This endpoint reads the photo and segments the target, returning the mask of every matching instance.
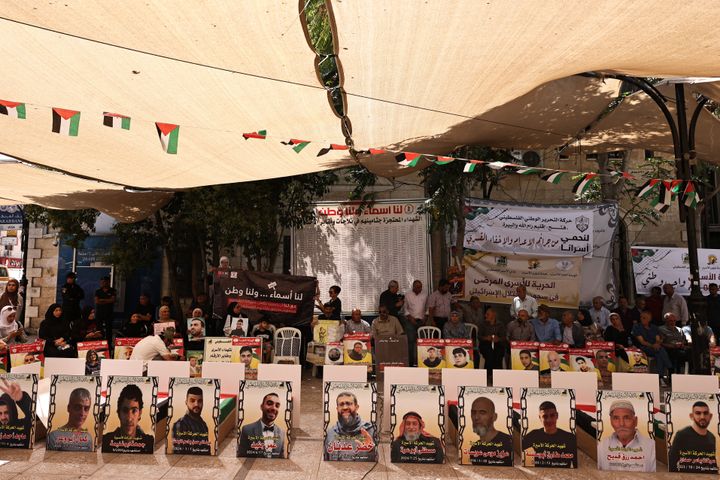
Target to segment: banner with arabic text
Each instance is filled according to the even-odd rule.
[[[633,246],[631,250],[636,292],[640,294],[649,294],[652,287],[668,283],[674,286],[676,293],[683,296],[689,295],[691,286],[688,250],[683,248]],[[698,249],[698,254],[700,278],[700,285],[703,295],[709,295],[708,287],[710,283],[720,284],[720,264],[718,260],[720,256],[720,250],[706,249]]]
[[[232,302],[238,302],[251,321],[256,322],[261,316],[265,316],[272,324],[291,326],[308,325],[312,319],[316,279],[311,277],[286,275],[264,272],[231,269],[222,271],[216,271],[214,280],[215,290],[214,313],[217,317],[225,319],[227,308]]]
[[[577,308],[580,298],[580,280],[582,257],[538,257],[479,252],[474,254],[466,253],[463,260],[466,270],[466,298],[478,296],[481,302],[509,304],[516,295],[517,286],[524,285],[527,289],[527,294],[535,298],[540,303],[559,308]]]

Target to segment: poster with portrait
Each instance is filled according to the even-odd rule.
[[[46,450],[53,450],[87,452],[95,451],[97,440],[97,426],[100,420],[100,400],[101,380],[100,376],[59,375],[52,375],[50,390],[50,404]]]
[[[391,463],[427,463],[440,464],[444,462],[445,433],[444,422],[444,412],[445,404],[443,387],[439,385],[417,385],[393,384],[390,391],[391,399],[391,429],[392,433],[391,448]]]
[[[169,400],[166,439],[166,454],[217,455],[217,445],[220,393],[220,384],[218,379],[171,377],[169,381],[169,389],[168,396]]]
[[[418,367],[423,368],[427,368],[438,371],[445,367],[444,356],[445,358],[445,342],[443,339],[429,338],[417,338],[417,349]]]
[[[605,390],[598,392],[597,398],[596,415],[597,424],[596,437],[598,442],[597,453],[598,470],[615,471],[650,472],[656,472],[656,447],[653,430],[653,417],[654,401],[652,394],[648,392],[618,391]]]
[[[445,339],[445,345],[444,358],[445,368],[458,368],[473,369],[474,367],[473,354],[473,342],[469,339]]]
[[[710,347],[711,370],[713,374],[720,377],[720,346]]]
[[[18,366],[36,363],[44,364],[44,340],[38,340],[34,342],[23,344],[14,344],[9,347],[10,362],[11,369]]]
[[[720,436],[720,402],[716,392],[704,393],[692,393],[666,392],[666,413],[668,461],[669,472],[718,474],[718,464],[720,463],[718,443]]]
[[[258,366],[262,361],[262,339],[258,337],[232,337],[232,352],[231,361],[234,363],[243,363],[245,366],[245,379],[252,380],[257,379],[257,374]]]
[[[188,342],[196,341],[200,341],[205,338],[206,330],[205,319],[201,317],[195,317],[186,319]]]
[[[325,344],[342,340],[344,329],[338,320],[328,320],[320,319],[317,324],[313,327],[313,341],[316,343]]]
[[[186,358],[189,363],[190,377],[196,378],[202,376],[202,365],[204,361],[204,350],[188,350],[186,353]]]
[[[0,448],[32,448],[35,434],[35,418],[38,384],[38,377],[34,374],[6,374],[0,375]]]
[[[324,382],[324,430],[323,459],[327,461],[377,461],[378,456],[377,447],[379,440],[379,435],[377,421],[377,391],[375,383],[363,382]]]
[[[102,439],[102,453],[142,453],[153,454],[155,441],[155,421],[157,409],[157,403],[158,381],[157,377],[127,376],[109,376],[108,380],[106,402],[104,406],[105,420]]]
[[[113,356],[114,359],[124,359],[128,360],[131,358],[134,348],[136,344],[143,339],[139,337],[125,337],[123,338],[115,338],[114,341],[115,346]]]
[[[373,362],[370,338],[370,334],[355,333],[357,334],[347,334],[343,336],[344,352],[344,364],[363,364],[371,366]]]
[[[225,362],[229,363],[232,362],[233,346],[233,339],[230,337],[206,337],[204,343],[204,350],[203,361],[208,362]]]
[[[637,348],[626,348],[625,350],[628,356],[629,362],[630,373],[649,373],[649,364],[647,356],[643,351]]]
[[[523,388],[521,395],[521,437],[522,465],[526,467],[559,468],[577,468],[577,445],[575,425],[575,395],[572,389],[536,388]]]
[[[576,372],[596,372],[594,351],[586,348],[577,349],[569,349],[569,370]]]
[[[597,361],[597,355],[598,351],[605,351],[608,355],[608,359],[609,363],[607,367],[611,372],[616,370],[617,365],[616,361],[615,348],[615,343],[613,342],[587,341],[585,347],[587,349],[593,351],[593,356]],[[598,364],[596,360],[596,368],[603,368],[603,366]]]
[[[186,356],[185,355],[185,351],[184,340],[181,338],[174,338],[172,343],[168,348],[171,353],[174,353],[182,357]]]
[[[458,398],[459,423],[458,436],[459,463],[463,465],[502,466],[513,467],[513,409],[511,388],[500,387],[460,386]]]
[[[100,359],[110,358],[108,343],[107,340],[94,340],[96,341],[77,342],[77,348],[78,358],[85,359],[88,351],[93,350],[95,351]]]
[[[229,329],[226,333],[230,336],[246,336],[250,333],[249,326],[249,318],[241,317],[234,317],[230,315],[226,315],[226,325],[230,324],[229,325]]]
[[[343,364],[344,356],[344,347],[342,342],[331,342],[326,344],[325,365],[339,365]]]
[[[287,458],[291,449],[292,409],[292,394],[291,381],[267,381],[245,380],[240,382],[240,392],[238,402],[238,433],[237,456],[255,458]]]
[[[594,364],[598,377],[598,389],[612,389],[612,373],[617,371],[617,367],[614,342],[602,342],[588,341],[585,348],[591,352],[594,360]]]
[[[566,344],[560,344],[556,345],[544,343],[540,343],[538,351],[540,376],[539,379],[539,387],[551,387],[551,374],[554,370],[557,372],[570,370],[568,359],[569,346]]]
[[[539,342],[511,341],[511,368],[514,370],[539,370]]]

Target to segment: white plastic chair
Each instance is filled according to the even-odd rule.
[[[477,325],[470,323],[465,323],[465,326],[469,333],[469,338],[472,340],[473,344],[473,348],[476,349],[478,348],[478,336],[477,338],[478,329]]]
[[[431,326],[423,326],[418,329],[417,334],[417,338],[427,339],[430,338],[440,339],[442,336],[442,332],[439,328]]]
[[[274,338],[273,363],[290,363],[299,364],[299,359],[302,341],[302,336],[300,330],[292,327],[284,327],[276,330]]]

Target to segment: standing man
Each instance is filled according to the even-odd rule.
[[[492,379],[492,373],[494,369],[501,369],[503,360],[508,350],[507,346],[505,326],[496,320],[496,311],[492,308],[488,308],[485,313],[485,319],[480,325],[477,332],[480,352],[485,360],[485,368],[488,373],[488,377]]]
[[[255,422],[242,427],[240,435],[240,443],[238,447],[238,456],[247,457],[284,458],[284,430],[275,423],[280,412],[281,404],[278,394],[274,393],[269,393],[264,396],[260,405],[261,413],[261,418]]]
[[[517,318],[519,311],[524,310],[528,313],[531,318],[536,318],[538,311],[538,305],[536,299],[527,295],[527,288],[523,285],[519,285],[516,290],[517,296],[513,298],[510,308],[510,316],[513,318]]]
[[[145,433],[140,426],[144,404],[141,390],[137,385],[129,384],[123,387],[119,396],[117,404],[117,413],[120,426],[113,431],[103,434],[102,452],[135,453],[153,453],[154,445],[154,436]]]
[[[324,461],[374,461],[377,457],[376,444],[374,438],[375,431],[371,422],[364,422],[358,413],[359,407],[355,394],[348,392],[341,392],[336,399],[337,416],[338,420],[334,426],[328,429],[324,443]]]
[[[47,437],[47,450],[77,451],[90,452],[94,450],[94,438],[91,432],[87,428],[83,426],[91,411],[92,405],[90,393],[86,388],[75,388],[70,394],[67,407],[68,419],[66,424],[50,432]]]
[[[638,421],[632,402],[624,400],[615,400],[611,405],[609,412],[613,433],[599,443],[597,457],[599,470],[614,470],[644,472],[656,472],[656,459],[655,442],[648,437],[640,434],[637,429]]]
[[[706,312],[708,324],[716,335],[720,335],[720,294],[718,294],[718,284],[714,283],[710,283],[708,287],[710,294],[706,297],[707,307]]]
[[[399,283],[395,280],[391,280],[388,284],[388,289],[380,294],[379,305],[387,308],[389,314],[397,318],[400,318],[400,312],[404,304],[404,296],[398,293],[399,291]]]
[[[662,288],[659,286],[653,286],[650,291],[650,295],[645,299],[646,309],[652,313],[652,323],[658,326],[663,324],[663,320],[662,317],[664,300],[662,296]]]
[[[513,446],[512,437],[506,433],[496,430],[494,424],[497,420],[498,416],[496,412],[494,403],[488,397],[478,397],[473,402],[471,408],[472,431],[478,436],[478,440],[472,442],[468,453],[471,465],[513,466]],[[507,456],[497,456],[491,457],[482,454],[486,452],[501,452]]]
[[[112,348],[113,317],[114,311],[114,304],[116,300],[116,290],[110,286],[110,276],[103,276],[100,280],[100,288],[95,291],[95,317],[97,322],[105,326],[105,337],[110,348]]]
[[[84,297],[84,291],[80,286],[76,284],[76,274],[73,272],[69,272],[66,276],[66,281],[61,290],[62,300],[62,309],[64,318],[72,322],[77,321],[81,316],[81,310],[80,303]]]
[[[702,401],[696,401],[689,416],[692,422],[690,426],[686,427],[675,434],[670,448],[668,461],[670,472],[718,473],[716,458],[716,439],[713,433],[709,430],[713,417],[708,404]],[[684,451],[693,451],[698,455],[689,458],[682,456]]]
[[[175,423],[172,428],[173,438],[172,436],[173,454],[210,454],[211,450],[208,426],[201,416],[203,408],[203,392],[200,387],[194,386],[187,389],[185,404],[187,408],[186,414],[177,421]]]
[[[663,309],[662,311],[663,319],[666,313],[671,312],[675,314],[677,320],[680,324],[682,326],[686,325],[689,319],[688,309],[687,304],[684,298],[675,292],[673,285],[666,283],[663,287],[663,291],[665,294],[663,301]]]
[[[405,320],[404,327],[408,342],[409,361],[411,366],[417,366],[417,351],[416,347],[417,339],[417,329],[425,324],[425,320],[427,308],[427,301],[428,297],[427,292],[423,290],[423,283],[419,280],[415,280],[412,285],[412,289],[405,297]]]
[[[450,288],[450,284],[447,279],[441,279],[439,282],[438,289],[431,294],[428,300],[428,324],[433,325],[442,330],[450,315],[452,302],[452,294],[449,292]]]

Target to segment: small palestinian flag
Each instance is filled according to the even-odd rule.
[[[574,185],[573,189],[573,193],[577,195],[584,195],[592,182],[597,181],[597,173],[587,173]]]
[[[321,148],[317,155],[317,157],[322,156],[330,152],[330,151],[341,150],[349,150],[349,147],[345,145],[337,144],[330,144],[330,146],[328,147]]]
[[[52,132],[69,136],[77,136],[79,130],[80,112],[78,111],[57,108],[53,108],[52,111],[53,118],[52,125]]]
[[[696,191],[695,187],[694,182],[688,181],[684,191],[684,203],[687,207],[692,208],[696,208],[698,204],[701,200],[699,193]]]
[[[4,100],[0,100],[0,114],[21,119],[26,119],[26,108],[24,103],[8,101]]]
[[[522,175],[528,175],[537,173],[541,173],[542,170],[537,168],[527,167],[525,168],[519,168],[515,173]]]
[[[409,152],[404,152],[394,156],[400,168],[406,168],[415,167],[419,163],[423,156],[422,154]]]
[[[108,112],[104,112],[103,125],[109,127],[114,128],[118,128],[126,130],[130,130],[130,124],[131,118],[127,116],[122,115]]]
[[[672,180],[670,183],[669,189],[670,189],[672,196],[672,201],[676,201],[677,195],[680,195],[682,192],[682,188],[684,181],[682,180]]]
[[[248,133],[243,133],[243,138],[246,140],[250,138],[259,139],[265,139],[267,134],[267,130],[259,130],[259,131]]]
[[[507,167],[517,167],[518,165],[510,163],[497,161],[496,161],[488,163],[490,164],[487,165],[492,169],[496,170],[500,170]]]
[[[156,129],[164,151],[169,154],[177,154],[179,138],[179,125],[156,122]]]
[[[660,183],[660,179],[650,179],[643,184],[639,189],[635,197],[642,198],[646,198],[650,196],[653,192],[653,191],[657,189],[658,183]]]
[[[465,173],[473,173],[477,165],[482,163],[484,162],[476,161],[470,161],[465,164],[463,171]]]
[[[367,152],[371,155],[379,155],[383,154],[388,153],[387,151],[382,149],[378,149],[370,148]]]
[[[627,180],[631,180],[635,178],[635,177],[630,174],[629,172],[621,171],[610,171],[610,175],[615,178],[621,178]]]
[[[559,184],[566,172],[551,172],[541,177],[543,180],[549,183],[555,184]]]
[[[440,165],[445,165],[455,161],[455,158],[451,157],[441,156],[436,156],[435,164]]]
[[[280,142],[284,145],[288,145],[293,146],[293,150],[297,153],[299,153],[311,142],[309,141],[302,140],[296,139],[290,139],[289,141],[285,142]]]
[[[670,182],[661,181],[659,185],[659,194],[657,198],[651,202],[651,204],[657,212],[663,213],[667,211],[671,206],[672,202],[672,195],[671,186]]]

